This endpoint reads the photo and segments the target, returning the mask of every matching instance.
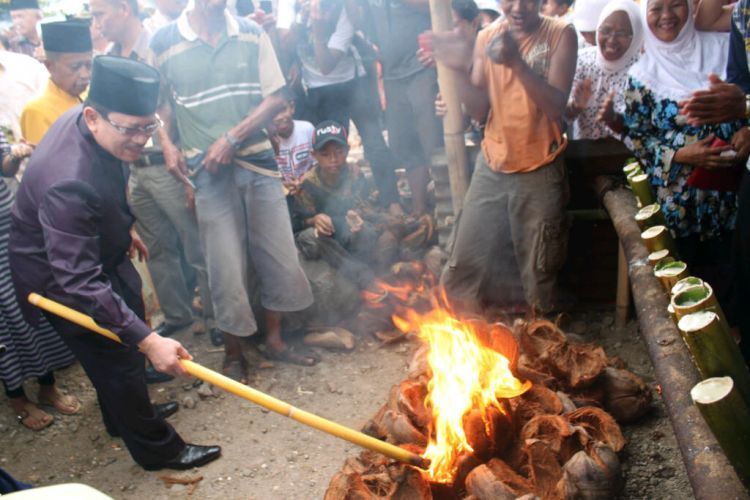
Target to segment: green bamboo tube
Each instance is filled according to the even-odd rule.
[[[674,309],[672,305],[670,303],[667,308],[669,315],[673,322],[677,325],[679,320],[678,319],[674,311]]]
[[[647,205],[640,209],[636,214],[634,218],[641,229],[643,231],[653,226],[660,225],[666,225],[666,221],[658,203],[652,203],[654,204]]]
[[[674,307],[675,313],[679,319],[689,314],[701,311],[710,311],[717,314],[723,327],[728,331],[730,330],[728,322],[716,298],[712,288],[709,284],[704,282],[703,284],[688,287],[684,287],[671,297],[671,303]]]
[[[633,176],[629,179],[630,185],[634,193],[641,204],[641,206],[646,206],[655,202],[656,201],[652,192],[648,176],[647,174],[641,174]]]
[[[636,170],[640,170],[641,168],[640,164],[636,161],[631,161],[626,164],[623,168],[623,173],[627,176],[631,173]]]
[[[703,280],[697,277],[693,276],[689,276],[680,280],[673,286],[669,295],[673,296],[677,294],[683,290],[695,286],[703,286],[704,284]]]
[[[678,327],[700,373],[703,378],[731,376],[738,390],[745,402],[750,401],[750,375],[739,348],[728,330],[722,325],[718,315],[712,311],[702,311],[688,314],[679,319]]]
[[[673,239],[670,232],[666,226],[662,225],[657,225],[649,228],[642,232],[641,236],[645,245],[650,252],[654,252],[665,249],[669,250],[670,255],[674,257],[678,255],[676,244]]]
[[[666,292],[670,292],[675,284],[682,279],[688,277],[688,271],[687,264],[681,261],[666,262],[662,260],[655,265],[654,270],[654,274],[661,282]]]
[[[675,260],[673,256],[671,256],[668,249],[663,249],[655,252],[651,252],[648,256],[648,261],[650,265],[655,266],[662,261],[668,262],[672,262]]]
[[[716,377],[707,379],[695,385],[690,393],[694,403],[698,408],[739,477],[746,487],[750,486],[750,409],[739,393],[731,377]]]

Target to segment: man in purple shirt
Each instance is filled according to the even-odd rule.
[[[220,447],[186,444],[164,418],[170,411],[161,411],[151,404],[145,383],[144,353],[158,370],[176,375],[185,373],[179,360],[192,358],[178,341],[160,336],[145,323],[140,280],[129,258],[136,253],[147,255],[146,248],[131,231],[134,219],[129,210],[126,197],[128,171],[124,162],[136,161],[149,138],[161,125],[155,113],[159,89],[159,73],[149,66],[124,58],[101,56],[94,60],[90,90],[86,102],[63,115],[49,130],[36,149],[19,188],[13,209],[9,248],[13,280],[22,305],[30,292],[36,292],[91,316],[100,325],[118,334],[125,345],[118,345],[54,315],[46,316],[79,360],[96,389],[106,429],[112,436],[121,436],[135,461],[149,471],[163,468],[184,469],[202,465],[220,456]],[[28,305],[23,312],[32,323],[36,313]]]

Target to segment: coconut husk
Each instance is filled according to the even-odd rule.
[[[563,409],[563,405],[556,393],[542,385],[533,385],[531,389],[519,397],[511,399],[510,403],[513,410],[514,414],[520,423],[524,424],[536,416],[547,414],[557,415],[561,413]]]
[[[606,445],[597,442],[589,455],[584,451],[580,451],[570,458],[563,467],[563,476],[557,486],[557,493],[565,498],[589,500],[608,500],[617,496],[621,488],[622,481],[620,465],[616,454]]]
[[[363,481],[361,475],[357,474],[347,474],[343,472],[338,472],[332,479],[324,495],[324,500],[375,500],[382,497],[377,496],[370,491],[368,487]],[[392,488],[395,492],[395,483]],[[384,492],[388,494],[393,492]]]
[[[595,441],[601,442],[607,445],[616,452],[621,451],[626,443],[619,426],[613,417],[600,408],[590,407],[584,407],[564,416],[572,426],[582,427]]]
[[[626,370],[611,368],[607,368],[603,375],[601,383],[604,393],[604,408],[619,422],[625,423],[634,421],[641,417],[649,411],[652,398],[651,391],[641,379],[632,373]]]
[[[528,480],[519,475],[509,466],[501,460],[494,458],[487,463],[476,468],[467,476],[466,485],[467,492],[478,500],[513,499],[532,490],[532,485]]]
[[[565,343],[553,347],[546,362],[553,374],[561,378],[570,389],[580,389],[592,385],[603,372],[607,365],[607,358],[603,348],[590,344]]]
[[[514,429],[512,418],[507,414],[494,407],[488,407],[484,416],[479,409],[473,409],[464,417],[463,425],[467,440],[477,457],[484,461],[502,452],[512,440]]]
[[[551,349],[567,343],[565,335],[555,324],[547,320],[534,320],[522,326],[519,338],[520,344],[524,353],[531,357],[534,357],[544,361],[548,358]]]
[[[559,385],[557,379],[550,373],[549,369],[545,366],[536,358],[534,358],[522,353],[519,357],[518,365],[517,369],[518,377],[525,380],[530,380],[535,385],[542,385],[551,388],[555,388]]]
[[[565,393],[557,390],[556,394],[561,402],[563,408],[562,410],[562,414],[566,414],[575,411],[577,407],[571,398]]]
[[[428,442],[428,437],[424,434],[413,425],[407,416],[402,413],[391,410],[387,410],[383,416],[382,424],[386,431],[386,435],[387,441],[396,444],[414,444],[422,446],[426,446]]]
[[[426,384],[418,380],[407,379],[401,382],[398,389],[397,406],[398,410],[404,413],[418,429],[425,431],[432,418],[431,414],[425,405],[425,401],[427,394],[427,389]]]
[[[540,415],[531,419],[522,429],[520,435],[520,439],[523,443],[532,440],[539,440],[547,443],[556,456],[559,454],[565,441],[575,433],[573,428],[566,418],[558,415]]]
[[[398,484],[396,491],[389,498],[393,500],[432,500],[433,497],[431,491],[430,484],[420,472],[412,468],[407,468],[404,473],[401,480]]]
[[[578,408],[590,406],[597,407],[602,407],[605,396],[604,390],[602,384],[597,382],[597,383],[589,387],[569,392],[569,395],[573,402]]]
[[[429,346],[426,344],[422,344],[415,352],[408,366],[407,372],[408,378],[416,379],[422,376],[428,376],[430,372],[429,364],[427,358],[429,351]]]
[[[538,440],[529,440],[526,445],[526,449],[528,460],[529,476],[532,482],[534,492],[543,500],[563,500],[557,491],[557,485],[563,475],[562,468],[559,463],[555,453],[546,442]]]
[[[385,440],[387,436],[387,431],[383,424],[383,420],[385,413],[388,409],[387,405],[382,405],[374,417],[367,421],[361,429],[363,433],[381,440]]]
[[[491,325],[489,331],[489,347],[506,357],[510,363],[510,368],[513,373],[517,373],[520,353],[518,342],[511,329],[506,325],[497,321]]]

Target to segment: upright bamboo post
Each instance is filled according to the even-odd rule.
[[[448,165],[449,175],[454,213],[458,214],[463,205],[464,196],[468,187],[468,158],[466,150],[464,136],[463,115],[457,87],[457,79],[455,71],[438,62],[437,67],[439,89],[447,108],[447,112],[443,119],[445,148]],[[452,20],[450,0],[429,0],[429,5],[433,32],[443,32],[452,30]]]

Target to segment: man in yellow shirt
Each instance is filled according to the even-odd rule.
[[[22,134],[27,142],[34,145],[38,144],[51,125],[68,110],[82,102],[80,96],[88,86],[91,74],[92,54],[92,43],[88,24],[80,21],[66,21],[42,24],[42,40],[45,53],[45,64],[50,74],[46,89],[38,96],[27,103],[21,115],[21,124]]]

